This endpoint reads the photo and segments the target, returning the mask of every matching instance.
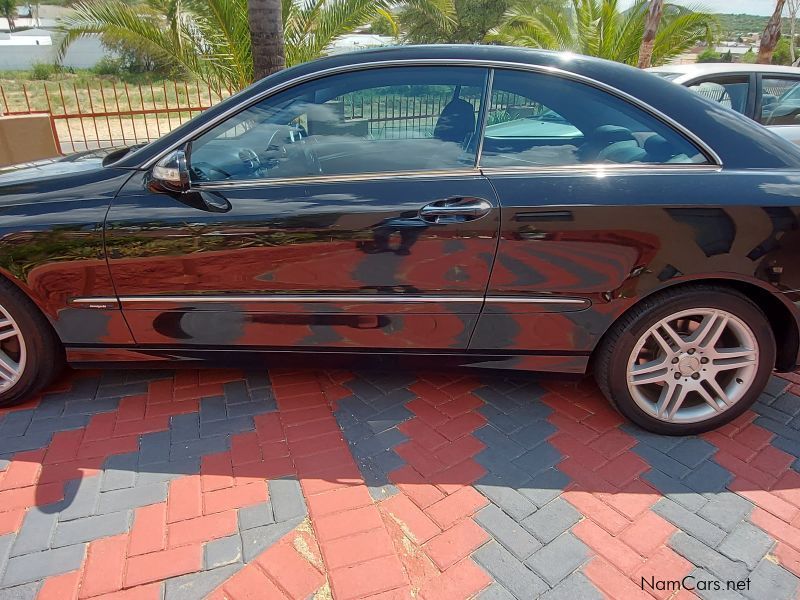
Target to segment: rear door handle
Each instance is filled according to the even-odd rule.
[[[478,198],[467,198],[459,197],[433,202],[423,207],[419,212],[419,217],[426,222],[438,223],[443,224],[470,221],[478,219],[490,213],[493,208],[492,204],[487,200]]]

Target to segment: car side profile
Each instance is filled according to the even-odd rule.
[[[689,88],[706,97],[738,112],[760,123],[779,135],[800,145],[800,68],[776,65],[716,63],[695,63],[679,65],[667,65],[651,68],[649,72]]]
[[[800,149],[739,114],[672,83],[623,65],[567,54],[488,46],[411,46],[337,55],[295,67],[266,78],[150,144],[10,168],[0,171],[0,404],[22,402],[48,382],[64,359],[74,366],[240,365],[244,360],[270,364],[424,364],[594,374],[603,392],[622,414],[648,430],[675,435],[703,432],[729,422],[757,400],[773,371],[795,370],[800,350]]]

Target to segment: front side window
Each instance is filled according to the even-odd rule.
[[[689,89],[715,102],[719,103],[740,113],[745,114],[747,110],[747,103],[750,86],[750,79],[749,75],[714,77],[692,82]]]
[[[760,122],[765,125],[800,125],[800,79],[787,77],[773,78],[763,77],[762,82],[761,109]]]
[[[480,105],[486,89],[487,71],[483,68],[393,67],[357,71],[326,77],[296,86],[268,98],[220,124],[192,142],[190,158],[193,181],[215,181],[457,169],[474,168]]]
[[[708,160],[698,148],[666,124],[624,100],[596,88],[558,76],[520,71],[500,70],[495,73],[487,118],[481,161],[483,167],[541,167],[580,164],[682,164],[703,164]]]

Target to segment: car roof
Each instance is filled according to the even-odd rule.
[[[269,94],[271,90],[310,77],[358,68],[410,65],[478,66],[483,67],[532,69],[541,72],[576,76],[584,80],[594,81],[618,91],[620,95],[632,97],[687,129],[713,149],[725,165],[735,168],[800,168],[800,149],[750,120],[685,88],[636,68],[615,62],[569,53],[506,46],[453,44],[449,45],[403,45],[338,54],[318,59],[283,70],[263,79],[202,113],[186,124],[141,149],[126,156],[114,165],[126,168],[139,168],[150,165],[154,158],[175,147],[189,132],[225,115],[232,109]]]
[[[693,63],[691,64],[677,64],[665,65],[648,69],[648,72],[678,74],[674,81],[678,83],[696,76],[749,73],[782,74],[788,74],[800,76],[800,68],[780,65],[745,64],[735,63]]]

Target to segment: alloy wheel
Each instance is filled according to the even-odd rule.
[[[758,369],[759,351],[757,340],[749,326],[733,314],[720,309],[698,308],[679,312],[661,320],[650,328],[639,338],[630,356],[627,371],[627,386],[633,399],[647,414],[664,422],[677,423],[695,423],[705,421],[728,410],[743,398],[752,385]]]
[[[24,339],[17,323],[4,307],[0,304],[0,391],[8,390],[16,384],[24,372],[26,360],[26,347]]]

